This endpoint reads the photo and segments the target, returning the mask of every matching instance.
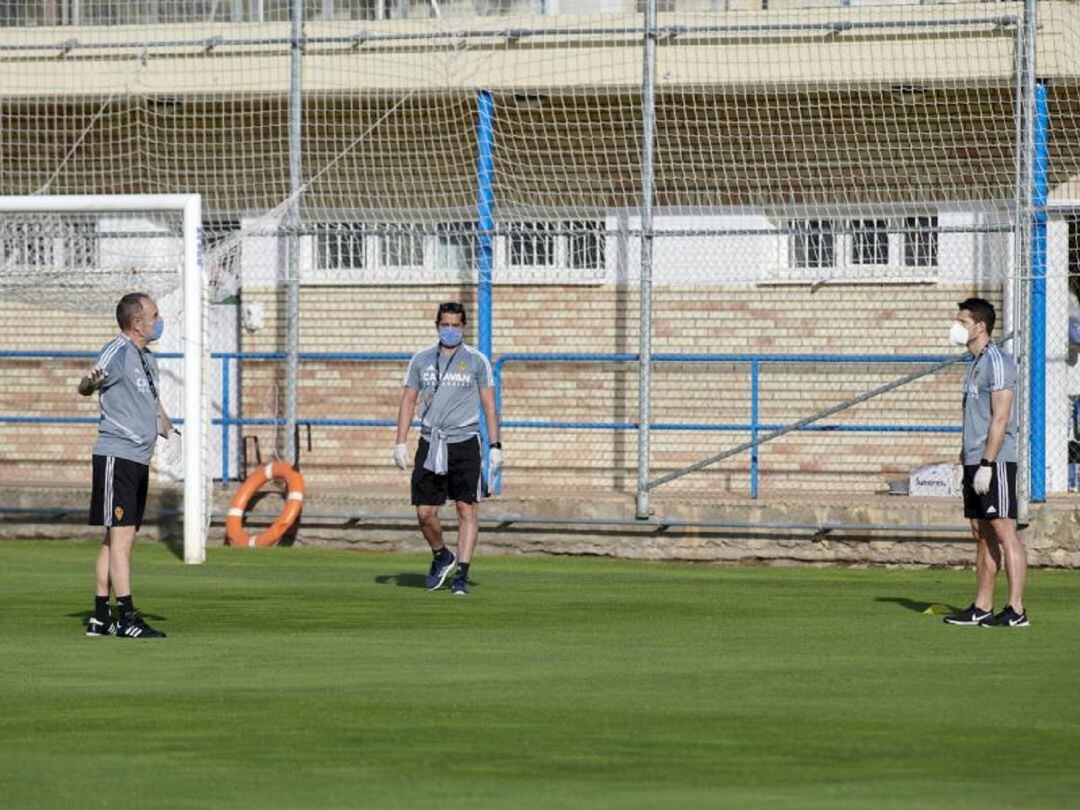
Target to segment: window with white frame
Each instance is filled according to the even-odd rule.
[[[812,219],[810,220],[794,220],[789,223],[790,234],[789,241],[790,265],[795,268],[834,268],[836,255],[835,246],[836,241],[835,224],[832,220]]]
[[[366,265],[365,246],[366,229],[362,223],[325,223],[316,228],[314,238],[315,270],[336,272],[363,269]]]
[[[888,221],[884,219],[860,219],[851,221],[850,238],[850,261],[852,265],[858,266],[889,265],[889,242]]]
[[[359,284],[391,281],[424,282],[442,275],[459,280],[462,273],[473,273],[477,265],[478,240],[475,223],[465,221],[423,225],[348,223],[324,223],[314,226],[305,248],[305,282],[317,284]],[[515,222],[500,227],[501,232],[495,239],[493,258],[496,279],[518,283],[573,282],[593,282],[606,266],[606,229],[604,220]]]
[[[476,267],[476,239],[474,226],[470,222],[442,223],[437,227],[433,245],[433,266],[435,270],[462,271]]]
[[[938,266],[938,218],[933,216],[906,217],[904,221],[903,240],[904,246],[903,250],[905,266],[923,268]]]
[[[62,249],[64,265],[71,268],[88,269],[100,267],[100,240],[96,224],[92,222],[72,222],[65,224],[64,233],[62,237]]]
[[[423,232],[401,227],[380,228],[377,238],[378,248],[378,263],[381,268],[423,268],[425,264],[425,236]]]
[[[511,268],[550,268],[556,266],[557,240],[557,227],[556,223],[540,222],[515,223],[506,238],[507,244],[507,266]]]
[[[440,274],[456,280],[462,271],[471,271],[475,266],[475,230],[472,222],[454,222],[431,225],[392,223],[322,223],[314,226],[303,253],[306,271],[303,277],[307,284],[371,284],[391,282],[420,283],[429,282]]]
[[[606,244],[604,223],[600,221],[575,221],[567,223],[570,230],[568,237],[568,265],[571,269],[586,270],[602,270],[605,266],[605,248]]]
[[[53,226],[45,222],[20,222],[16,221],[3,224],[2,255],[5,264],[17,265],[27,267],[50,267],[53,263],[54,240],[50,234]]]
[[[766,280],[771,282],[832,280],[856,282],[931,280],[936,276],[938,264],[938,217],[933,215],[903,217],[866,216],[847,219],[807,219],[786,221],[783,233],[784,256],[780,268],[766,273]]]
[[[500,268],[504,278],[516,278],[522,281],[542,282],[546,279],[577,280],[589,280],[605,269],[606,224],[601,220],[568,220],[559,222],[541,221],[511,223],[505,226],[507,233],[501,238],[505,249],[499,252],[503,258]]]
[[[6,223],[0,236],[0,253],[4,262],[25,267],[46,269],[58,266],[82,270],[100,267],[100,235],[96,223],[92,221],[65,221],[14,222]]]

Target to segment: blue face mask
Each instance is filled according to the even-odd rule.
[[[458,346],[463,341],[463,330],[456,327],[441,327],[438,331],[440,342],[443,346],[452,347]]]
[[[155,321],[153,330],[147,338],[148,342],[159,340],[162,336],[164,328],[164,319],[159,316]]]

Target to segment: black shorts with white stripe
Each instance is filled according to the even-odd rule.
[[[969,519],[985,519],[1008,518],[1016,519],[1017,515],[1016,482],[1017,466],[1016,462],[996,462],[991,469],[990,487],[987,493],[981,495],[975,492],[973,482],[980,465],[965,465],[963,472],[963,486],[964,516]]]
[[[429,444],[425,438],[420,439],[415,457],[411,483],[411,500],[413,505],[443,505],[448,498],[456,502],[479,503],[485,495],[482,477],[481,447],[479,437],[474,437],[464,441],[449,443],[447,447],[447,475],[436,475],[423,467],[428,452]]]
[[[109,527],[118,526],[135,526],[137,530],[142,524],[148,492],[149,466],[123,458],[93,454],[93,481],[88,525]]]

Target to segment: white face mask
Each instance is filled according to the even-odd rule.
[[[949,336],[950,342],[958,346],[966,346],[969,340],[969,334],[967,329],[960,322],[954,322],[950,329]]]

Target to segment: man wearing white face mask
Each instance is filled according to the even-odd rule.
[[[167,436],[173,428],[160,403],[158,366],[147,345],[161,336],[165,325],[152,298],[142,293],[131,293],[122,297],[115,310],[121,333],[102,348],[94,365],[78,384],[78,392],[85,397],[99,390],[100,416],[97,441],[93,449],[93,480],[89,524],[105,527],[105,536],[97,557],[95,610],[88,623],[86,634],[91,637],[112,636],[135,639],[156,638],[166,635],[148,626],[135,609],[131,593],[130,556],[136,534],[142,522],[148,491],[149,465],[158,435]],[[113,621],[109,606],[110,588],[116,597],[119,621]]]
[[[1016,530],[1017,429],[1015,407],[1016,369],[1012,359],[990,340],[996,317],[993,305],[981,298],[970,298],[958,304],[959,311],[950,330],[950,339],[954,344],[965,346],[974,358],[965,375],[963,389],[963,430],[962,449],[964,509],[977,543],[976,554],[977,591],[975,601],[965,610],[945,617],[945,623],[959,626],[1026,627],[1030,624],[1023,603],[1026,577],[1025,551]],[[1003,564],[1006,570],[1009,586],[1009,603],[995,616],[992,606],[996,576]]]
[[[465,596],[469,591],[469,570],[478,535],[478,505],[483,496],[478,415],[482,404],[490,443],[489,469],[494,471],[502,467],[502,452],[495,406],[493,373],[488,357],[463,342],[466,319],[464,306],[454,301],[439,305],[435,322],[439,338],[437,343],[415,354],[408,365],[398,415],[394,463],[404,471],[408,464],[406,437],[419,401],[422,428],[411,479],[412,503],[416,508],[420,528],[432,551],[433,558],[425,584],[430,591],[440,588],[456,564],[458,568],[451,586],[452,594]],[[459,524],[457,558],[445,545],[437,510],[449,498],[455,501]]]

